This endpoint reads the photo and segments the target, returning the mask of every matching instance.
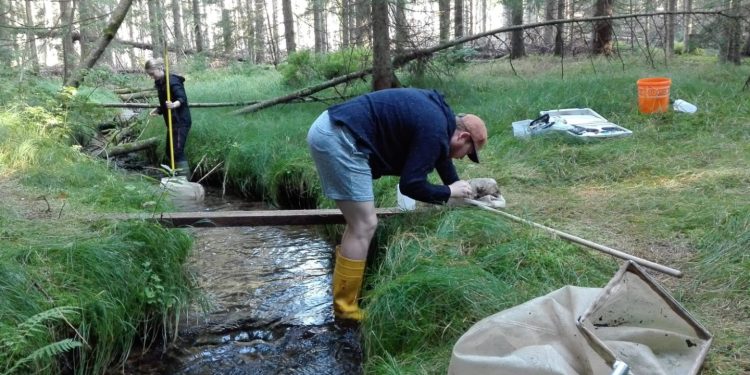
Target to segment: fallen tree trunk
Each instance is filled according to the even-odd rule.
[[[155,88],[118,88],[113,90],[114,93],[119,95],[120,94],[130,94],[138,92],[143,92],[153,90],[155,90]]]
[[[109,149],[104,153],[102,155],[109,157],[121,155],[150,148],[154,148],[158,145],[159,141],[159,137],[154,137],[143,140],[114,146]]]
[[[372,72],[371,68],[368,69],[338,77],[315,86],[309,87],[284,96],[269,100],[260,102],[232,112],[232,114],[240,114],[253,112],[279,104],[288,102],[302,98],[336,85],[356,79],[364,77]]]
[[[416,50],[393,58],[392,65],[393,70],[401,67],[414,60],[429,57],[435,53],[458,45],[504,32],[509,32],[567,23],[590,22],[611,20],[632,18],[662,16],[684,14],[694,14],[727,15],[719,11],[706,11],[704,12],[669,12],[647,13],[613,16],[594,17],[573,19],[555,20],[505,27],[492,30],[456,39],[434,47]],[[372,73],[373,69],[369,68],[364,70],[335,78],[317,85],[300,90],[284,96],[260,102],[232,112],[232,114],[242,114],[249,113],[291,101],[355,79],[363,78]]]
[[[156,103],[91,103],[91,105],[106,108],[156,108],[160,104]],[[241,106],[245,106],[253,104],[258,103],[258,101],[251,101],[249,102],[236,102],[214,103],[190,103],[189,106],[191,108],[203,108],[224,107]],[[306,101],[313,101],[311,100],[303,100]]]
[[[141,92],[156,91],[156,88],[152,86],[153,87],[144,87],[140,88],[126,87],[117,88],[113,90],[114,93],[119,95],[126,94],[140,93]]]
[[[247,106],[259,103],[261,101],[249,101],[247,102],[229,102],[207,103],[190,103],[189,108],[211,108],[218,107]],[[158,106],[158,104],[143,103],[91,103],[91,105],[107,108],[154,108]],[[341,98],[348,98],[347,96],[339,97],[319,98],[307,96],[308,97],[299,97],[291,100],[288,102],[324,102],[343,99]]]
[[[127,94],[121,94],[119,95],[120,99],[124,101],[128,101],[136,99],[141,99],[154,97],[156,95],[156,91],[154,90],[152,91],[146,91]]]

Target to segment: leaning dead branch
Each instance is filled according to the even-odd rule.
[[[159,137],[154,137],[143,140],[130,143],[121,144],[110,148],[104,154],[110,157],[121,155],[150,148],[154,148],[158,145],[159,141]]]
[[[95,65],[103,54],[106,48],[114,38],[120,26],[125,18],[132,3],[132,0],[120,0],[102,34],[98,40],[94,43],[94,47],[91,51],[85,58],[80,65],[71,75],[71,76],[65,84],[66,86],[79,87],[90,69]]]
[[[693,12],[666,12],[644,13],[624,15],[555,20],[505,27],[492,30],[460,38],[429,48],[416,50],[395,57],[392,61],[393,70],[399,68],[414,60],[428,58],[437,52],[469,42],[502,33],[554,25],[571,23],[592,22],[632,18],[690,14],[691,15],[719,15],[727,17],[732,17],[720,11],[695,11]],[[287,103],[292,101],[352,80],[364,78],[372,73],[372,67],[364,70],[335,78],[317,85],[300,90],[287,95],[256,103],[232,112],[234,114],[242,114],[254,112],[280,104]]]
[[[259,103],[261,101],[248,101],[244,102],[228,102],[206,103],[189,103],[190,108],[204,108],[227,107],[247,106]],[[158,106],[158,104],[144,103],[91,103],[92,105],[107,108],[154,108]],[[320,98],[312,96],[307,96],[303,97],[298,97],[291,100],[289,102],[301,103],[318,102],[330,102],[344,98],[348,98],[345,96]]]
[[[315,93],[342,83],[348,82],[356,79],[363,78],[372,73],[372,68],[368,68],[368,69],[338,77],[314,86],[303,89],[284,96],[273,99],[260,102],[240,109],[231,113],[238,114],[254,112],[266,108],[300,99]]]

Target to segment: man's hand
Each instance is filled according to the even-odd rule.
[[[474,192],[471,185],[467,181],[460,180],[453,183],[449,186],[451,193],[451,198],[473,198]]]

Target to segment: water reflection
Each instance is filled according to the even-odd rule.
[[[165,358],[161,359],[152,373],[179,374],[360,374],[361,352],[358,331],[352,327],[339,327],[333,322],[331,286],[333,254],[332,245],[323,240],[312,227],[286,226],[270,227],[193,228],[196,240],[190,265],[205,296],[204,310],[197,304],[182,324],[181,338]],[[260,205],[222,198],[209,189],[203,210],[232,210],[265,208]]]

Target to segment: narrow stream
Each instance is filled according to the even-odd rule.
[[[332,245],[324,240],[313,227],[281,226],[266,227],[194,228],[195,242],[192,257],[189,264],[205,297],[205,301],[193,307],[187,317],[182,320],[179,337],[175,345],[159,358],[131,363],[132,374],[360,374],[362,358],[358,328],[350,325],[339,325],[334,322],[332,310],[331,280],[333,264]],[[262,205],[233,198],[222,198],[220,191],[207,189],[205,202],[197,209],[214,211],[264,209]]]

